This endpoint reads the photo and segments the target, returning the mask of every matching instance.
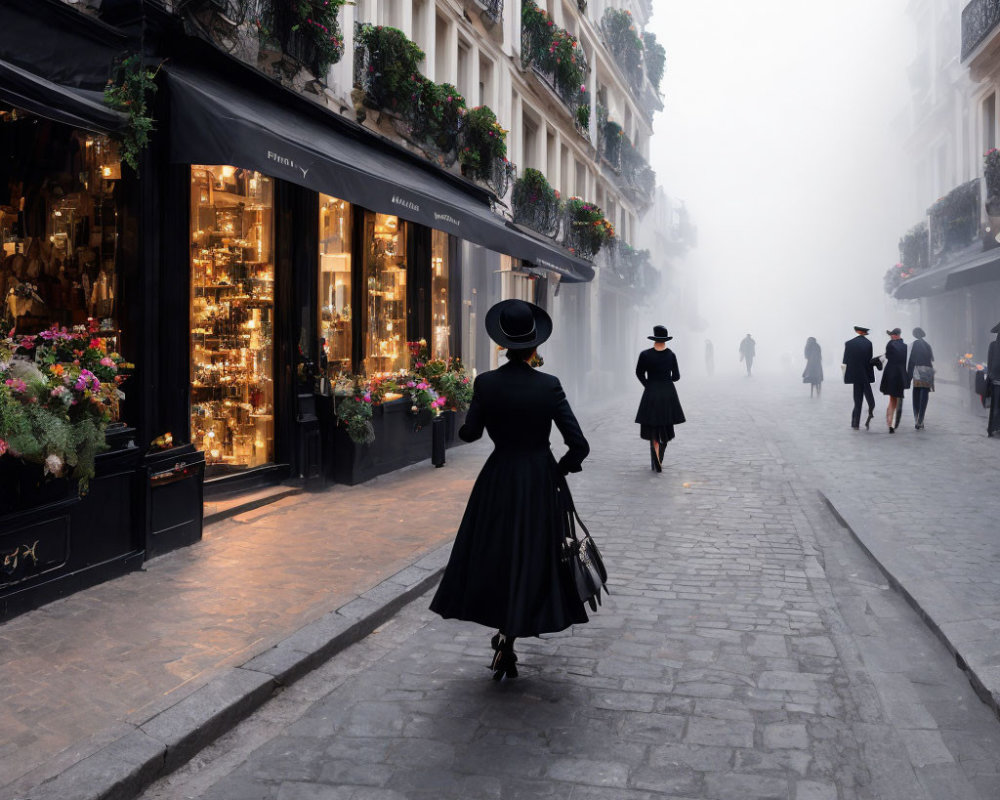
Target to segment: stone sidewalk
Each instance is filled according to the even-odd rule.
[[[744,397],[760,427],[793,466],[819,490],[838,517],[948,647],[982,699],[1000,715],[1000,446],[1000,440],[986,437],[986,412],[971,402],[966,387],[942,383],[931,397],[923,431],[914,430],[910,399],[907,395],[901,427],[890,435],[885,422],[885,397],[876,395],[877,410],[869,432],[849,429],[850,402],[849,387],[828,382],[821,401],[811,401],[804,386],[802,396],[786,397],[767,381],[747,387]]]
[[[181,708],[184,700],[305,626],[333,619],[368,622],[367,630],[355,629],[353,639],[366,633],[417,586],[436,576],[444,560],[432,558],[425,570],[401,572],[450,542],[487,447],[479,443],[449,450],[447,467],[435,470],[426,462],[357,487],[334,486],[322,493],[297,495],[208,527],[202,542],[148,562],[143,570],[73,595],[0,624],[0,799],[25,796],[29,789],[132,733],[164,711]],[[403,573],[404,587],[386,580]]]

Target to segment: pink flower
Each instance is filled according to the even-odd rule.
[[[99,363],[103,366],[112,368],[116,367],[115,366],[114,362],[110,357],[106,356],[101,359]]]
[[[413,388],[417,385],[414,383],[416,382],[410,381],[405,385],[409,388]]]
[[[9,449],[8,445],[6,441],[0,438],[0,456],[4,455],[7,451]]]
[[[27,389],[27,385],[25,381],[18,379],[7,379],[5,382],[7,386],[11,388],[13,392],[24,393]]]
[[[372,401],[371,394],[367,392],[363,395],[364,402],[369,403],[373,402]]]

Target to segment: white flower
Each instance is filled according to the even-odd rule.
[[[50,474],[58,478],[61,475],[64,465],[62,458],[55,454],[51,454],[46,457],[44,464],[44,474]]]

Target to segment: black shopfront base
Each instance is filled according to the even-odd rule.
[[[203,530],[204,453],[195,449],[192,444],[148,454],[143,464],[145,504],[145,541],[146,557],[150,558],[199,541]]]
[[[44,479],[40,466],[28,465],[10,457],[0,458],[0,482],[5,488],[0,509],[0,621],[141,567],[144,557],[138,522],[138,466],[141,452],[134,445],[132,429],[121,428],[108,434],[109,450],[97,456],[95,477],[90,481],[87,495],[78,495],[76,481]],[[19,488],[16,500],[10,490],[15,485]]]

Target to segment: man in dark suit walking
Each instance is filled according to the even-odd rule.
[[[873,349],[871,343],[866,337],[869,332],[868,328],[855,326],[854,330],[858,335],[846,342],[843,358],[845,384],[853,384],[854,404],[850,426],[855,430],[859,429],[862,403],[862,397],[868,401],[868,415],[865,423],[866,431],[874,414],[875,402],[871,385],[875,380],[872,362]]]

